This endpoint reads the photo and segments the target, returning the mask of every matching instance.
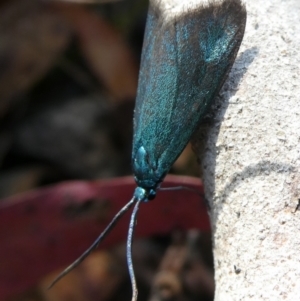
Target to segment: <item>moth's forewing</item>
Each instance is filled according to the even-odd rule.
[[[210,5],[189,10],[183,15],[166,20],[157,6],[150,6],[148,16],[144,40],[134,118],[134,133],[132,157],[135,177],[141,176],[145,179],[151,178],[162,179],[187,144],[200,121],[207,111],[223,84],[236,56],[243,37],[246,21],[246,11],[240,0],[226,0],[222,2],[213,1]],[[142,146],[146,154],[142,156],[137,155],[138,151]],[[151,169],[152,173],[146,170]]]

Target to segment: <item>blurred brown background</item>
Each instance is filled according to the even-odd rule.
[[[2,199],[47,185],[75,179],[91,180],[114,177],[131,174],[130,160],[131,156],[132,122],[135,95],[137,87],[138,71],[148,4],[145,0],[107,1],[96,1],[88,6],[84,0],[74,4],[69,1],[32,0],[2,1],[0,3],[0,123],[0,195]],[[134,249],[140,295],[139,300],[213,300],[213,279],[211,270],[210,237],[200,233],[182,233],[178,231],[167,237],[159,237],[138,241]],[[98,252],[49,292],[45,288],[56,274],[45,276],[38,285],[11,300],[131,300],[131,290],[126,268],[124,244],[120,244],[109,252]],[[189,146],[171,170],[176,173],[199,176],[197,163]]]

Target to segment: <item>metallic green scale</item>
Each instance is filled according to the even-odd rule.
[[[246,19],[246,11],[240,0],[226,0],[220,3],[216,1],[207,6],[188,11],[184,16],[176,17],[167,21],[157,7],[150,5],[145,34],[134,117],[134,132],[132,156],[132,163],[135,179],[138,186],[134,195],[138,199],[145,201],[154,197],[156,189],[185,147],[222,86],[234,61],[244,34]]]

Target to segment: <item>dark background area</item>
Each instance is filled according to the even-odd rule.
[[[3,201],[10,197],[46,186],[72,180],[94,180],[112,178],[131,174],[131,148],[134,101],[137,87],[138,71],[148,4],[145,0],[129,0],[117,2],[96,3],[87,5],[83,1],[79,4],[55,1],[30,0],[4,1],[0,1],[0,197]],[[139,276],[140,300],[163,300],[150,293],[158,266],[173,266],[174,258],[180,259],[170,275],[159,276],[164,286],[161,291],[166,292],[167,300],[213,300],[213,287],[212,264],[209,235],[193,231],[187,233],[177,230],[167,236],[156,237],[137,241],[135,248],[135,259]],[[131,300],[131,289],[126,269],[124,244],[120,244],[108,252],[98,252],[80,269],[49,292],[44,288],[56,274],[45,276],[37,286],[10,300]],[[172,168],[172,173],[199,176],[198,165],[189,145]],[[191,271],[188,277],[182,271]],[[193,280],[193,275],[203,275]]]

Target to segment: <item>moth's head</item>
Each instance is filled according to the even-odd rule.
[[[149,200],[153,200],[155,198],[156,194],[156,190],[154,189],[146,189],[141,187],[137,187],[134,192],[134,198],[141,201],[147,202]]]

